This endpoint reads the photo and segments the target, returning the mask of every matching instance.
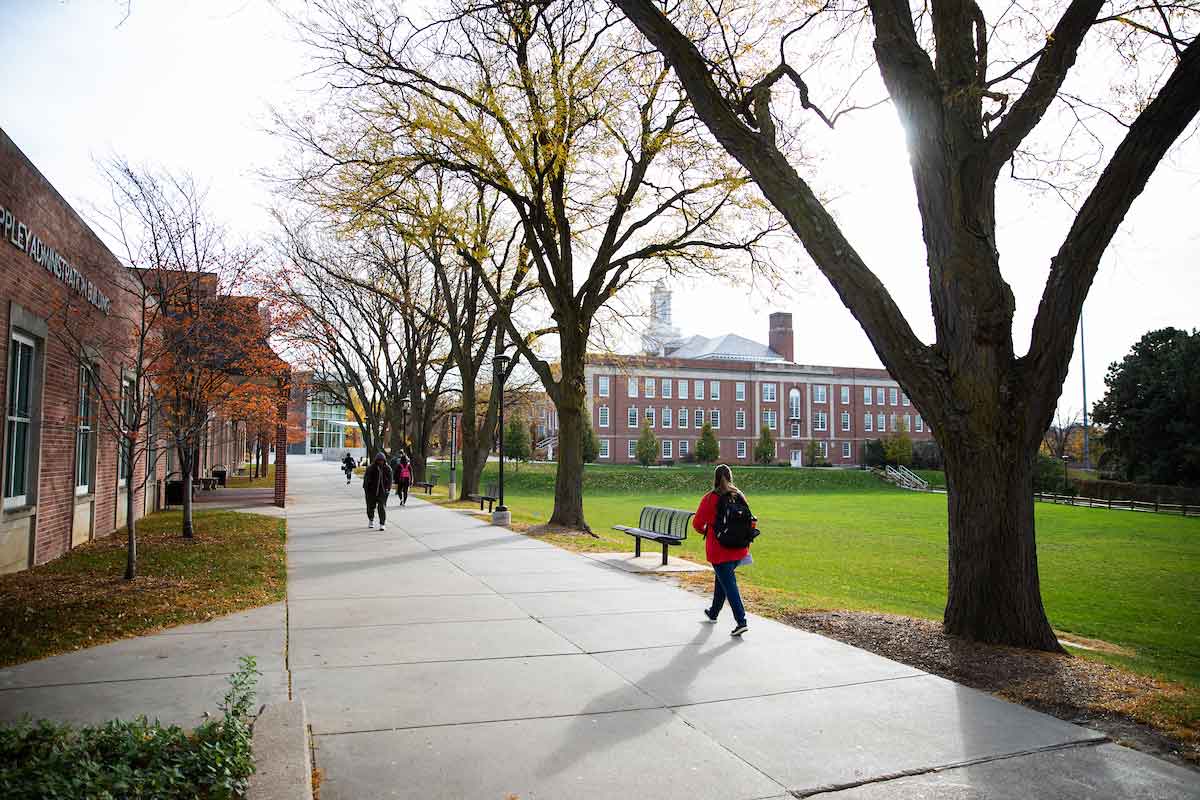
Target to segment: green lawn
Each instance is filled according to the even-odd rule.
[[[782,591],[788,600],[804,607],[873,610],[940,619],[945,602],[947,521],[944,495],[915,493],[889,487],[861,470],[737,469],[734,479],[746,490],[763,534],[754,547],[755,564],[739,574],[749,584]],[[1060,632],[1107,641],[1134,650],[1133,657],[1104,656],[1109,660],[1149,674],[1200,685],[1200,519],[1040,504],[1036,511],[1043,596],[1051,622]],[[636,524],[639,507],[648,504],[694,509],[709,483],[709,468],[644,469],[616,467],[589,467],[585,481],[585,513],[593,531],[604,538],[588,545],[606,549],[632,550],[632,539],[611,529],[614,524]],[[523,465],[515,475],[506,469],[506,501],[518,522],[545,522],[552,507],[553,466]],[[685,557],[703,560],[703,539],[694,535],[680,548]],[[491,479],[496,465],[490,465],[485,480]]]
[[[266,473],[256,478],[251,477],[253,468],[249,465],[243,465],[245,469],[245,474],[241,476],[231,475],[227,476],[227,487],[232,488],[273,488],[275,483],[275,464],[269,464],[266,468]]]

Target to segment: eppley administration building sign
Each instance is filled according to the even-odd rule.
[[[0,205],[0,235],[77,294],[106,315],[110,314],[111,300],[93,282],[80,272],[55,250],[44,242],[24,223],[16,219],[11,211]]]

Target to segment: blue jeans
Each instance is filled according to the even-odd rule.
[[[746,624],[745,611],[736,580],[735,573],[738,561],[729,561],[713,565],[715,575],[713,599],[711,610],[714,617],[719,614],[728,598],[731,609],[738,625]]]

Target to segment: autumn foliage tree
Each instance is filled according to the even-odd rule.
[[[1032,488],[1033,464],[1068,370],[1081,309],[1104,253],[1126,214],[1172,146],[1189,130],[1200,107],[1200,19],[1195,5],[1071,0],[1054,4],[1044,18],[1038,10],[1010,4],[994,7],[966,0],[937,0],[914,8],[905,0],[870,0],[863,6],[723,2],[664,4],[652,0],[613,0],[672,66],[699,116],[721,145],[753,178],[867,334],[876,352],[932,427],[944,454],[948,483],[949,561],[945,631],[963,637],[1048,650],[1061,650],[1042,605],[1035,540]],[[792,155],[805,144],[805,119],[832,129],[846,113],[866,113],[885,98],[906,131],[909,167],[922,229],[936,342],[921,342],[880,279],[874,274]],[[1080,200],[1050,266],[1025,355],[1014,350],[1015,295],[1001,273],[997,238],[997,184],[1032,167],[1034,180],[1054,186],[1072,177]],[[1095,153],[1096,127],[1111,121],[1116,148]],[[1095,169],[1071,159],[1081,147],[1093,150]],[[1113,75],[1124,90],[1114,95],[1095,74]],[[1047,120],[1052,108],[1068,117],[1066,129]],[[821,68],[834,51],[845,55],[835,70]],[[860,35],[873,39],[873,52],[851,46]]]

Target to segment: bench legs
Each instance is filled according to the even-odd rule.
[[[662,566],[667,566],[668,562],[668,545],[664,542],[662,545]]]
[[[635,557],[641,557],[641,537],[635,537]]]

